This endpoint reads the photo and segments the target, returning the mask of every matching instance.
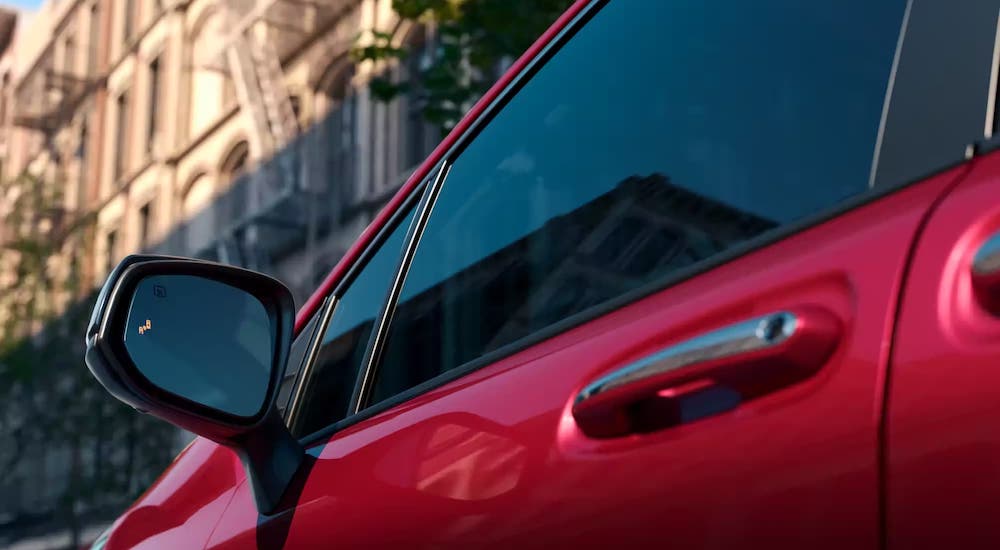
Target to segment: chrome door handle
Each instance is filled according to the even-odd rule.
[[[660,351],[610,373],[588,384],[576,397],[575,404],[581,404],[603,393],[639,380],[656,376],[691,365],[776,346],[795,332],[797,317],[790,312],[779,312],[732,325],[691,339]]]
[[[721,386],[738,393],[740,400],[746,400],[809,376],[825,363],[834,349],[840,334],[840,322],[824,308],[804,307],[764,315],[730,325],[673,345],[601,376],[584,386],[574,399],[572,410],[575,419],[584,432],[595,437],[610,437],[643,430],[643,425],[658,429],[676,420],[649,418],[641,411],[648,410],[669,416],[670,405],[677,406],[686,390],[703,391],[706,387]]]

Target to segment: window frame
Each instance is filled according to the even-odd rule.
[[[128,43],[135,33],[135,28],[137,16],[137,6],[135,0],[125,0],[123,5],[122,20],[122,36],[123,42]]]
[[[114,185],[121,185],[129,172],[129,160],[128,133],[130,129],[131,103],[131,90],[126,87],[117,94],[115,101],[115,108],[116,114],[114,134],[116,140],[116,146],[114,150],[113,181]]]
[[[301,358],[285,403],[275,403],[287,425],[291,430],[291,422],[302,386],[303,374],[307,365],[311,364],[318,350],[318,345],[323,339],[315,337],[319,331],[325,332],[331,314],[333,310],[333,305],[336,301],[334,296],[330,295],[325,298],[316,312],[304,323],[303,327],[293,340],[292,348],[302,342],[307,348]],[[285,368],[282,378],[282,383],[287,379],[290,362]],[[276,395],[280,394],[281,384]],[[294,355],[290,353],[290,357]]]
[[[396,211],[355,263],[329,294],[332,298],[327,306],[332,314],[336,300],[379,247],[418,196],[421,202],[404,242],[398,267],[369,341],[351,405],[353,414],[299,440],[306,446],[323,443],[340,430],[368,419],[432,390],[567,331],[728,263],[896,192],[931,176],[967,163],[977,155],[987,151],[982,133],[987,109],[991,67],[975,65],[957,77],[948,74],[947,109],[982,100],[983,120],[976,120],[976,128],[963,128],[959,137],[951,135],[932,146],[949,152],[947,158],[927,173],[912,174],[898,181],[870,185],[869,189],[797,221],[779,226],[704,260],[678,270],[608,301],[577,313],[428,380],[377,404],[366,406],[364,386],[371,386],[378,371],[388,329],[407,273],[439,191],[447,182],[448,173],[454,161],[506,105],[557,52],[611,0],[591,0],[499,91],[498,95],[474,115],[470,124],[439,157],[438,161]],[[938,28],[922,28],[918,35],[908,37],[913,3],[947,6],[946,0],[907,0],[886,93],[872,170],[872,182],[880,167],[877,152],[886,148],[886,119],[908,119],[907,115],[942,99],[942,92],[934,86],[948,70],[948,58],[968,58],[969,49],[926,31]],[[894,86],[897,70],[907,51],[924,47],[931,40],[946,52],[945,61],[918,75],[905,89]],[[913,124],[892,136],[905,148],[915,139],[926,141],[936,137],[925,132],[913,132]],[[977,15],[957,13],[963,23],[972,21]],[[315,331],[314,339],[321,340],[325,330]],[[988,59],[993,59],[994,44],[991,39]],[[1000,29],[992,29],[996,34],[1000,45]],[[296,390],[307,391],[306,384]],[[999,5],[1000,0],[985,0]],[[303,371],[312,365],[303,364]]]
[[[366,248],[324,300],[305,326],[312,322],[316,315],[320,315],[320,321],[313,332],[311,342],[292,389],[285,420],[291,431],[298,420],[303,396],[309,389],[313,367],[321,349],[326,332],[340,302],[340,297],[345,293],[383,245],[410,213],[411,207],[417,211],[403,239],[402,250],[410,245],[414,231],[413,227],[425,203],[424,196],[430,180],[425,178],[406,198],[393,213]],[[388,302],[384,296],[379,304],[379,309],[374,319],[375,323],[369,341],[365,346],[365,354],[359,372],[366,372],[372,350],[371,340],[384,320],[385,309]],[[303,436],[300,440],[304,442],[312,442],[323,437],[334,426],[353,417],[357,414],[352,412],[347,417],[313,433]],[[400,276],[401,271],[398,261],[390,282],[390,288]],[[437,176],[445,166],[442,162],[431,169],[431,177]],[[355,397],[353,393],[348,405],[349,410],[356,410]],[[356,383],[366,375],[356,378]]]
[[[156,149],[158,136],[161,130],[159,127],[159,114],[161,95],[160,89],[162,85],[163,73],[162,54],[158,54],[149,61],[146,66],[148,77],[149,92],[146,116],[146,138],[145,150],[147,154],[152,153],[158,153]]]
[[[139,223],[139,241],[140,249],[146,249],[149,245],[151,234],[153,233],[154,197],[148,200],[140,206],[138,211]]]

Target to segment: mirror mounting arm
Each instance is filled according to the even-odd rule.
[[[276,511],[284,494],[304,461],[305,451],[297,439],[289,432],[277,410],[273,408],[261,421],[257,428],[242,435],[238,444],[232,447],[239,457],[245,468],[258,511],[264,515],[269,515]]]

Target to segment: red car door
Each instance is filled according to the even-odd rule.
[[[948,173],[656,294],[513,355],[343,430],[310,451],[317,459],[297,500],[297,507],[275,517],[259,518],[247,487],[243,485],[213,536],[214,548],[357,546],[547,546],[556,542],[603,545],[669,540],[679,547],[724,547],[769,543],[816,548],[879,547],[877,448],[880,386],[888,357],[883,338],[889,333],[907,250],[927,207],[957,175]],[[585,385],[605,373],[730,326],[777,312],[822,311],[839,326],[827,361],[802,365],[817,371],[814,377],[696,422],[667,419],[653,431],[592,439],[582,431],[572,415],[573,399]],[[736,368],[761,366],[750,361]]]
[[[996,548],[1000,543],[996,514],[1000,499],[1000,276],[1000,156],[992,155],[976,166],[965,181],[937,207],[920,239],[907,280],[893,351],[889,398],[887,464],[888,522],[890,548],[957,546],[965,548]]]
[[[930,59],[919,54],[941,38],[938,14],[901,2],[771,2],[595,2],[578,4],[455,131],[413,181],[302,314],[319,328],[288,408],[288,423],[309,448],[310,460],[275,515],[259,516],[247,485],[238,490],[208,543],[209,548],[364,546],[487,546],[616,545],[660,541],[684,548],[774,544],[814,548],[878,548],[882,542],[880,432],[891,335],[911,248],[933,206],[964,176],[968,125],[981,131],[983,118],[967,117],[968,95],[926,107],[943,72],[952,75],[951,91],[986,93],[976,78],[962,79],[958,59],[980,58],[982,51],[947,47]]]

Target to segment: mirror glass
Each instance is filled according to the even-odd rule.
[[[267,311],[257,298],[243,290],[212,280],[190,275],[156,275],[143,278],[137,286],[130,306],[124,338],[126,350],[139,371],[154,385],[173,394],[229,414],[247,417],[257,414],[264,404],[272,368],[274,340]]]

